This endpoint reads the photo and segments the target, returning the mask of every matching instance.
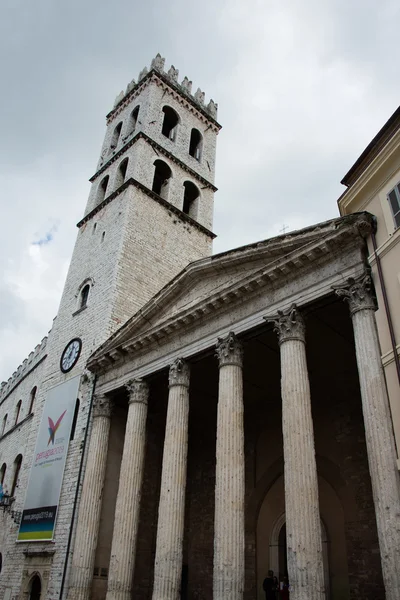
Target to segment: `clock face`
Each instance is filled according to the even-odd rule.
[[[80,338],[75,338],[68,343],[63,352],[61,356],[60,363],[60,368],[62,372],[66,373],[72,369],[77,362],[79,358],[81,351],[82,346],[82,342]]]

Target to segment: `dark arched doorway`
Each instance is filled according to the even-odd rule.
[[[40,600],[41,596],[41,581],[39,576],[35,575],[31,582],[30,589],[29,600]]]

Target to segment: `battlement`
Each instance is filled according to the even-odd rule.
[[[151,72],[156,72],[164,80],[181,94],[189,99],[193,103],[198,106],[201,111],[206,113],[211,119],[216,120],[217,118],[218,105],[211,98],[206,106],[205,101],[205,94],[200,88],[192,95],[192,82],[185,76],[179,84],[178,80],[179,72],[172,64],[167,72],[164,70],[165,60],[159,53],[151,62],[150,71],[146,66],[140,71],[137,82],[133,79],[128,85],[125,91],[121,91],[115,99],[114,106],[109,116],[110,117],[124,99],[140,86],[145,78],[150,76]]]
[[[41,341],[23,362],[19,366],[17,369],[7,381],[3,381],[0,386],[0,403],[4,397],[8,395],[11,390],[16,387],[29,371],[45,357],[48,337],[46,336]]]

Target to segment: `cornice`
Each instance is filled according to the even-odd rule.
[[[222,127],[211,115],[188,95],[187,95],[179,85],[175,85],[168,77],[153,68],[148,72],[146,76],[142,78],[106,116],[108,124],[126,108],[131,102],[137,96],[153,81],[159,85],[164,89],[167,88],[178,101],[193,113],[197,114],[198,118],[203,121],[210,124],[217,133]]]
[[[77,228],[81,227],[90,220],[107,205],[111,202],[125,190],[132,185],[139,189],[151,198],[181,219],[192,225],[209,237],[213,239],[217,236],[205,227],[162,198],[157,194],[145,186],[134,178],[130,178],[114,192],[110,195],[85,216],[82,220],[77,223]]]
[[[351,220],[350,227],[339,227],[334,231],[330,230],[322,236],[287,254],[283,258],[279,259],[226,288],[211,295],[197,304],[169,318],[128,340],[124,340],[122,332],[118,332],[101,347],[89,358],[88,365],[89,370],[96,372],[106,371],[129,356],[158,344],[162,340],[180,332],[195,327],[200,319],[209,317],[228,308],[245,297],[250,297],[266,285],[277,286],[290,275],[296,277],[300,274],[314,268],[316,262],[328,259],[334,253],[356,237],[364,243],[355,226],[363,220],[360,218]],[[131,329],[143,321],[150,322],[151,314],[159,311],[164,299],[159,296],[151,301],[134,318],[130,324]],[[164,296],[168,295],[170,289],[164,289]],[[122,338],[120,342],[116,339],[119,334]],[[367,216],[363,215],[365,221]]]
[[[9,429],[0,437],[0,442],[26,423],[27,422],[33,418],[34,413],[29,413],[27,416]]]
[[[187,165],[173,154],[164,148],[143,132],[140,131],[134,136],[114,155],[88,180],[93,183],[111,164],[117,160],[133,145],[140,139],[143,139],[151,145],[156,150],[179,166],[193,177],[200,181],[203,185],[210,188],[215,192],[218,190],[214,185]]]
[[[341,214],[346,214],[350,206],[356,198],[377,174],[379,171],[396,151],[400,151],[400,130],[398,130],[393,137],[389,140],[387,144],[366,168],[356,181],[347,189],[343,193],[337,201]],[[368,197],[368,201],[376,194],[376,188],[374,192]],[[393,170],[393,172],[398,169],[398,167]],[[363,204],[365,205],[366,201]]]

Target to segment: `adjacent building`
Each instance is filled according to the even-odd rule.
[[[179,84],[176,68],[166,70],[159,54],[117,100],[107,119],[107,130],[84,216],[78,224],[77,240],[57,318],[48,337],[0,390],[0,420],[4,425],[0,442],[1,477],[7,493],[0,519],[0,598],[95,600],[263,599],[263,579],[271,568],[282,583],[289,576],[292,600],[399,600],[400,526],[400,485],[391,415],[375,318],[376,298],[368,261],[368,244],[376,230],[375,216],[364,210],[223,253],[211,255],[216,137],[220,129],[215,102],[206,103],[200,88],[194,93],[186,76]]]
[[[372,273],[378,300],[378,309],[376,314],[382,358],[390,401],[391,410],[399,457],[400,439],[400,108],[398,108],[370,143],[341,181],[347,188],[338,201],[340,215],[346,215],[361,211],[367,211],[373,214],[376,220],[374,229],[368,239],[368,259],[372,269]],[[398,466],[400,470],[400,460]]]

